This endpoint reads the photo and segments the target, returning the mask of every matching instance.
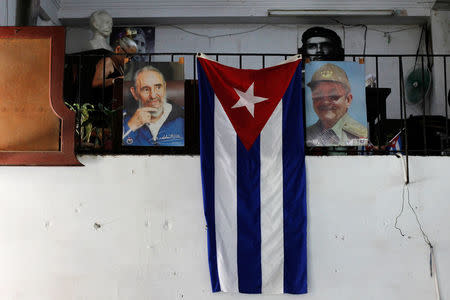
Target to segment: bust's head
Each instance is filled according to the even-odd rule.
[[[111,34],[112,30],[112,24],[113,26],[112,18],[109,14],[109,13],[104,10],[98,10],[93,13],[90,18],[90,25],[91,29],[94,33],[95,34],[99,34],[106,38]]]
[[[332,30],[326,28],[320,27],[312,27],[305,31],[302,36],[302,46],[298,51],[305,57],[303,58],[308,58],[313,61],[320,60],[336,61],[336,60],[340,61],[344,60],[344,50],[342,47],[342,42],[339,36]]]

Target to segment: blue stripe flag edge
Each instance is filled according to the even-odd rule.
[[[221,291],[218,273],[215,225],[214,216],[215,216],[214,197],[214,145],[214,92],[202,67],[199,61],[197,61],[199,90],[200,112],[200,145],[201,171],[203,187],[203,200],[207,229],[208,255],[212,291],[217,292]]]
[[[283,210],[284,234],[284,293],[299,294],[307,293],[307,270],[306,261],[307,257],[306,242],[307,238],[306,233],[307,226],[306,211],[306,182],[303,123],[303,106],[301,84],[302,80],[301,75],[301,65],[300,63],[283,98],[283,179],[283,196],[284,206]]]

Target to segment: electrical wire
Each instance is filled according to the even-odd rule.
[[[368,30],[378,32],[385,34],[389,34],[403,31],[410,30],[417,27],[417,25],[409,25],[411,26],[404,27],[399,29],[387,31],[379,30],[381,29],[372,28],[368,28]],[[340,25],[347,27],[362,27],[366,26],[367,28],[367,25],[363,24],[346,24],[334,18],[329,18],[333,21]]]
[[[382,33],[384,34],[384,36],[388,37],[388,42],[390,42],[390,34],[393,33],[404,31],[412,29],[416,27],[416,25],[406,27],[394,30],[386,31],[381,30],[373,28],[369,28],[367,25],[363,24],[346,24],[334,18],[329,18],[332,20],[343,27],[344,42],[345,40],[345,27],[355,28],[356,27],[363,27],[364,29],[364,43],[363,54],[365,55],[366,51],[367,37],[367,32],[368,30]],[[344,45],[345,47],[345,42]]]
[[[270,25],[271,24],[265,24],[263,25],[258,27],[251,30],[241,32],[224,34],[212,36],[196,33],[185,29],[179,26],[175,25],[167,25],[169,26],[177,29],[190,34],[201,37],[209,38],[209,39],[221,37],[239,35],[254,32],[259,30]]]
[[[402,206],[400,212],[397,216],[395,222],[395,228],[399,231],[402,236],[406,236],[398,226],[397,227],[398,220],[403,213],[404,212],[405,200],[405,194],[407,195],[406,200],[407,198],[407,203],[414,215],[420,231],[422,235],[424,242],[431,247],[432,247],[432,245],[429,239],[427,234],[424,232],[423,227],[420,221],[416,211],[413,207],[410,201],[408,184],[407,186],[406,182],[403,186],[402,197]]]
[[[423,25],[422,28],[418,44],[414,66],[414,71],[416,68],[419,52],[420,52],[420,47],[422,42],[422,38],[425,30],[425,28]]]
[[[367,34],[368,29],[367,25],[363,25],[364,29],[365,27],[364,36],[364,42],[363,55],[367,54],[366,53],[367,36]]]
[[[345,27],[346,26],[342,25],[343,35],[343,42],[342,46],[345,50],[345,42],[346,38]]]
[[[395,33],[408,30],[412,29],[416,27],[416,25],[412,25],[412,26],[405,27],[397,30],[387,31],[379,30],[374,28],[370,28],[369,30],[382,33],[384,34],[388,34]]]
[[[367,38],[367,33],[368,29],[367,25],[363,24],[357,24],[353,25],[351,24],[346,24],[336,19],[332,18],[330,18],[330,19],[344,27],[344,35],[345,33],[345,27],[363,27],[364,29],[364,39],[363,50],[363,54],[364,56],[366,52]]]
[[[436,262],[434,254],[434,248],[430,241],[428,236],[423,229],[422,223],[420,221],[417,213],[410,201],[409,190],[407,182],[405,178],[405,183],[403,184],[402,197],[402,204],[400,212],[396,217],[394,227],[400,232],[401,236],[406,236],[398,225],[398,220],[404,212],[405,202],[405,194],[407,195],[406,200],[407,198],[407,203],[414,215],[423,239],[425,243],[429,246],[430,252],[429,257],[430,277],[434,277],[435,288],[436,294],[436,299],[440,300],[439,283],[437,275]],[[400,153],[399,157],[401,160],[403,172],[404,173],[406,172],[405,167],[403,160],[403,157]]]
[[[367,43],[367,34],[368,30],[382,33],[387,37],[390,42],[390,34],[408,30],[412,29],[416,27],[416,25],[411,26],[398,29],[394,30],[385,31],[373,28],[369,28],[366,24],[346,24],[334,18],[329,18],[337,23],[341,25],[343,29],[343,47],[345,47],[345,37],[346,39],[345,27],[364,27],[364,35],[363,54],[366,55]],[[240,35],[257,31],[268,26],[280,27],[282,26],[271,24],[265,24],[250,30],[241,32],[214,35],[212,36],[198,33],[188,30],[176,25],[167,25],[169,26],[190,34],[197,36],[211,39],[216,38],[228,36]],[[421,43],[422,35],[419,43],[419,48]],[[297,35],[298,33],[298,24],[297,26]]]
[[[405,235],[402,231],[397,225],[398,224],[398,220],[403,213],[404,209],[404,196],[406,183],[403,188],[402,195],[402,204],[400,212],[397,216],[396,215],[394,227],[399,231],[401,236],[405,236]]]

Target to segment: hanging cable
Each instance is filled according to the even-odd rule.
[[[342,46],[345,50],[345,37],[346,39],[345,31],[345,27],[346,26],[342,25],[343,35],[343,42]]]
[[[367,54],[366,53],[367,36],[367,34],[368,29],[367,25],[363,25],[364,29],[365,27],[364,36],[364,42],[363,55]]]
[[[426,25],[424,25],[425,29],[425,43],[427,59],[427,66],[430,72],[431,72],[433,65],[433,58],[429,56],[430,46],[430,38],[429,36],[430,32],[427,28]]]
[[[177,29],[190,34],[201,37],[210,38],[215,38],[228,36],[239,35],[254,32],[259,30],[270,25],[271,24],[265,24],[256,28],[246,31],[241,32],[224,34],[212,36],[196,33],[185,29],[179,26],[175,25],[167,25],[169,26]]]
[[[368,30],[383,33],[387,37],[389,42],[391,38],[390,34],[408,30],[412,29],[416,27],[416,25],[402,28],[394,30],[385,31],[373,28],[369,28],[366,24],[346,24],[334,18],[329,18],[337,23],[341,25],[343,29],[343,46],[345,46],[345,38],[346,33],[345,31],[345,27],[364,27],[364,35],[363,54],[366,55],[367,43],[367,34]],[[187,30],[177,25],[166,25],[172,27],[187,33],[197,36],[211,39],[216,38],[228,36],[240,35],[257,31],[262,29],[268,26],[280,27],[279,25],[269,24],[265,24],[250,30],[241,32],[216,35],[209,36],[211,35],[202,34]],[[297,27],[297,33],[298,31],[298,25]],[[419,45],[420,47],[420,41]]]
[[[420,36],[418,45],[416,53],[415,61],[414,65],[414,69],[415,71],[416,67],[419,55],[421,45],[423,36],[425,29],[425,28],[423,25],[422,28]]]
[[[423,229],[423,227],[420,221],[417,213],[410,201],[409,192],[409,185],[406,180],[405,176],[406,172],[405,164],[403,159],[403,155],[401,153],[397,153],[397,157],[399,157],[401,161],[402,173],[404,177],[404,181],[402,193],[402,203],[400,213],[396,216],[395,221],[394,227],[400,232],[401,236],[406,236],[398,225],[398,220],[403,213],[405,205],[405,196],[406,194],[407,203],[414,215],[423,239],[426,244],[428,245],[430,250],[429,257],[430,277],[434,277],[434,281],[436,294],[436,299],[440,300],[439,284],[438,279],[436,264],[434,253],[434,247],[430,241],[428,236]]]
[[[388,34],[395,33],[408,30],[412,29],[416,27],[416,25],[414,25],[406,27],[396,30],[385,31],[373,28],[369,28],[370,31],[381,32],[379,33]]]
[[[363,54],[367,53],[366,52],[367,34],[367,30],[383,33],[385,37],[389,38],[388,39],[388,43],[390,43],[391,38],[391,34],[394,33],[409,30],[413,28],[416,28],[416,25],[402,28],[394,30],[386,31],[381,30],[373,28],[369,28],[367,25],[363,24],[346,24],[338,20],[339,19],[329,18],[338,24],[340,24],[344,29],[344,37],[345,35],[345,27],[349,27],[353,28],[358,27],[363,27],[364,29],[364,43]]]

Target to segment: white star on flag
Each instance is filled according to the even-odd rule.
[[[243,107],[245,106],[253,118],[254,116],[254,108],[255,104],[264,101],[266,101],[268,98],[259,97],[254,95],[254,82],[253,82],[246,92],[241,91],[235,88],[234,89],[240,98],[239,99],[231,108],[236,108]]]

